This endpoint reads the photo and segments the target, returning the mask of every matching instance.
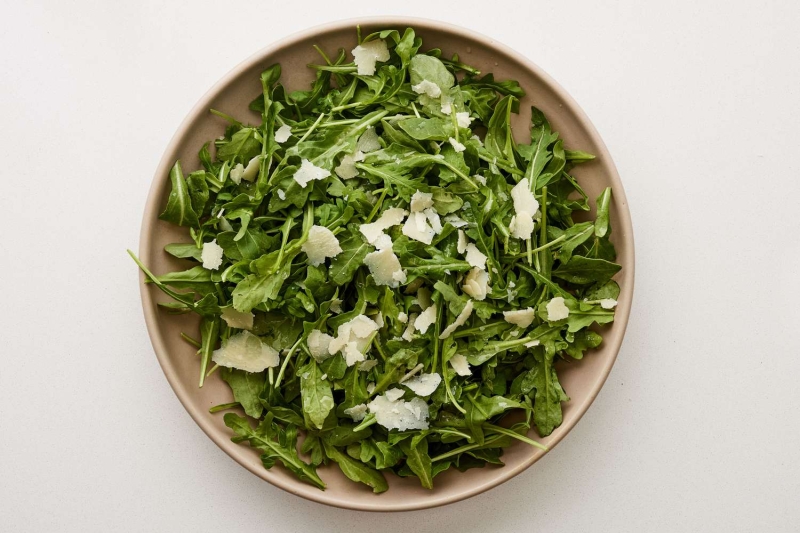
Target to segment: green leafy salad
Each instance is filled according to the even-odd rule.
[[[539,436],[547,436],[562,423],[562,403],[570,400],[558,381],[555,361],[580,359],[603,340],[590,326],[612,322],[620,287],[610,278],[620,270],[609,235],[610,188],[597,197],[595,221],[576,222],[572,214],[590,212],[588,197],[570,173],[574,166],[594,158],[585,152],[567,150],[540,110],[532,108],[529,144],[515,142],[509,122],[525,92],[515,80],[500,81],[434,49],[421,52],[422,40],[409,28],[402,35],[393,29],[359,37],[355,49],[328,56],[323,50],[311,90],[290,92],[280,83],[281,65],[272,65],[261,74],[262,93],[249,106],[263,118],[252,126],[214,110],[228,124],[224,135],[200,149],[201,168],[185,176],[178,160],[170,172],[171,192],[160,219],[188,228],[187,243],[168,244],[165,252],[186,261],[186,269],[156,277],[134,256],[147,279],[174,300],[160,305],[168,313],[196,313],[201,317],[199,335],[184,332],[183,338],[198,349],[200,387],[214,371],[231,386],[234,402],[214,407],[231,430],[234,442],[246,442],[260,453],[265,469],[279,462],[305,482],[324,489],[317,467],[334,462],[346,476],[381,493],[389,488],[384,473],[415,477],[429,490],[439,472],[502,464],[502,450],[516,441],[547,449],[528,435],[532,425]]]

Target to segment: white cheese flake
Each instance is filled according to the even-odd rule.
[[[268,368],[278,367],[279,361],[279,354],[274,348],[262,342],[260,338],[246,330],[232,336],[218,349],[213,352],[212,359],[217,365],[230,368],[235,368],[249,372],[260,372]]]
[[[376,249],[381,250],[387,249],[391,250],[393,245],[392,241],[389,235],[385,234],[386,233],[381,233],[375,240],[372,244]]]
[[[425,334],[428,329],[436,320],[437,308],[436,304],[432,304],[420,314],[417,318],[415,322],[415,328],[423,334]]]
[[[478,182],[478,183],[484,186],[488,183],[486,177],[478,174],[477,174],[472,177]]]
[[[371,382],[367,384],[367,393],[371,395],[374,391],[376,387],[376,384],[373,382]]]
[[[449,94],[445,94],[447,93],[441,95],[440,108],[442,113],[449,116],[452,112],[452,99]]]
[[[408,402],[399,399],[393,400],[387,397],[389,392],[377,397],[368,404],[369,412],[375,415],[377,423],[389,430],[395,429],[402,431],[417,429],[428,429],[429,425],[427,420],[429,415],[428,406],[425,401],[417,397]]]
[[[529,306],[528,308],[503,312],[504,318],[506,322],[513,324],[522,328],[528,327],[533,321],[535,317],[535,310]]]
[[[469,112],[465,111],[463,112],[456,112],[456,118],[458,127],[463,128],[468,128],[473,119],[470,116]]]
[[[348,367],[352,366],[356,363],[365,359],[364,352],[369,345],[372,333],[378,330],[378,325],[372,320],[363,314],[355,317],[351,320],[339,326],[337,330],[337,337],[332,339],[329,344],[328,349],[329,354],[333,355],[342,351]]]
[[[473,310],[474,305],[472,300],[468,300],[467,304],[465,306],[454,322],[447,327],[439,336],[440,339],[445,339],[449,337],[457,328],[465,324],[471,314]]]
[[[421,374],[413,377],[404,382],[403,384],[418,396],[425,397],[431,395],[438,388],[443,378],[437,373],[432,373],[430,374]]]
[[[433,206],[432,193],[426,193],[418,190],[412,195],[410,203],[410,208],[411,212],[421,212]]]
[[[540,345],[540,341],[538,340],[533,340],[524,344],[524,345],[526,348],[530,348],[535,347]]]
[[[398,314],[397,321],[404,324],[408,322],[408,316],[407,314],[403,312],[399,312]]]
[[[397,257],[390,246],[367,254],[364,259],[363,263],[367,266],[377,286],[381,286],[385,285],[395,289],[402,283],[406,282],[406,276]]]
[[[461,229],[458,229],[458,233],[457,250],[459,254],[464,254],[468,243],[465,232]]]
[[[465,258],[468,263],[472,266],[480,269],[485,271],[487,256],[478,250],[474,243],[469,243],[466,247],[466,253]]]
[[[333,337],[317,329],[313,329],[310,333],[307,339],[307,345],[312,356],[317,362],[321,362],[330,357],[329,347],[330,343],[333,339]]]
[[[440,234],[443,228],[441,222],[441,220],[437,212],[430,206],[423,211],[429,225],[436,235]]]
[[[611,298],[607,298],[605,299],[601,299],[599,303],[603,309],[608,309],[606,310],[614,309],[617,305],[617,300]]]
[[[359,422],[363,420],[366,416],[368,408],[366,404],[362,403],[346,409],[345,408],[344,413],[352,418],[354,422]]]
[[[312,266],[317,266],[324,263],[326,258],[331,258],[336,256],[343,251],[335,235],[327,227],[314,225],[310,229],[306,242],[302,245],[301,250],[307,254],[309,262]]]
[[[416,85],[412,85],[412,90],[418,94],[424,94],[432,98],[437,98],[441,96],[441,91],[440,87],[436,84],[428,80],[423,79],[421,82]]]
[[[286,198],[285,190],[284,192],[282,189],[278,189],[277,192],[277,194],[280,200],[285,200]]]
[[[483,146],[483,143],[480,137],[476,134],[471,137],[471,140],[473,140],[477,141],[480,146]]]
[[[513,237],[525,240],[531,238],[534,228],[534,222],[531,214],[525,211],[519,211],[514,215],[513,215],[509,225],[509,228]]]
[[[341,305],[344,302],[339,298],[331,300],[329,308],[330,311],[336,314],[341,314],[343,311]]]
[[[381,145],[379,141],[379,137],[376,130],[370,125],[359,138],[357,142],[357,150],[363,153],[369,153],[380,149]]]
[[[257,178],[260,164],[261,156],[255,156],[249,161],[247,165],[242,172],[241,179],[251,182]]]
[[[449,137],[448,141],[454,149],[457,152],[461,152],[465,151],[465,146],[454,138],[453,137]]]
[[[559,296],[560,297],[555,297],[549,301],[546,307],[547,313],[547,320],[551,322],[557,321],[565,319],[569,316],[569,310],[565,303],[564,298]]]
[[[241,183],[243,172],[244,174],[244,166],[240,163],[232,168],[229,173],[229,176],[234,183],[238,185]]]
[[[334,169],[337,175],[342,179],[347,180],[357,177],[359,173],[357,168],[355,167],[355,163],[364,160],[364,153],[358,150],[353,154],[347,154],[343,156],[338,166]]]
[[[489,291],[488,282],[488,273],[484,270],[474,266],[469,272],[465,278],[462,285],[462,291],[476,300],[483,301],[486,297]]]
[[[290,138],[291,134],[291,126],[284,124],[278,128],[275,133],[274,138],[275,142],[280,144],[286,142]]]
[[[321,180],[331,175],[330,172],[324,168],[318,167],[312,163],[307,159],[301,159],[301,166],[295,173],[293,177],[296,182],[304,189],[310,181],[317,180]]]
[[[402,389],[394,388],[388,391],[384,394],[390,401],[394,402],[403,397],[405,393]]]
[[[445,216],[444,221],[449,224],[455,228],[461,228],[467,226],[469,223],[454,214],[449,215]]]
[[[390,56],[386,42],[380,39],[362,43],[356,47],[351,51],[357,68],[358,75],[374,75],[376,70],[376,61],[384,62],[389,60]]]
[[[229,327],[240,329],[248,330],[252,329],[254,321],[254,314],[251,312],[241,312],[236,310],[232,307],[222,308],[221,317]]]
[[[402,223],[408,212],[401,208],[393,207],[384,211],[379,219],[374,222],[366,224],[362,224],[359,229],[366,239],[368,243],[373,244],[379,238],[383,231],[391,227]]]
[[[402,233],[411,239],[427,244],[431,244],[434,236],[436,234],[434,230],[428,223],[426,214],[422,212],[414,212],[409,215],[402,229]]]
[[[415,321],[419,314],[413,313],[408,317],[407,326],[404,332],[401,337],[405,341],[409,342],[413,340],[413,336],[415,329]]]
[[[210,242],[204,243],[201,252],[201,259],[203,264],[203,268],[210,270],[218,270],[222,263],[223,259],[223,248],[217,244],[216,239],[215,239]]]
[[[458,375],[463,376],[470,376],[472,373],[470,369],[470,366],[465,356],[461,354],[454,354],[449,360],[450,365],[455,371]]]

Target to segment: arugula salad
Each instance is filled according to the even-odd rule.
[[[272,65],[261,74],[262,93],[249,106],[262,120],[252,126],[213,109],[228,124],[223,136],[201,147],[201,168],[185,175],[179,160],[170,171],[171,191],[161,219],[187,228],[187,243],[168,244],[164,251],[187,262],[188,268],[156,277],[131,253],[147,279],[173,299],[160,305],[166,313],[198,313],[200,331],[181,334],[198,351],[200,387],[215,372],[231,387],[234,402],[211,408],[223,417],[235,440],[259,450],[265,469],[280,463],[304,481],[324,490],[317,467],[334,462],[349,479],[368,485],[376,493],[388,490],[385,473],[415,477],[429,490],[440,472],[502,464],[503,449],[518,441],[546,450],[528,431],[547,436],[562,423],[562,403],[570,400],[559,382],[555,362],[580,359],[603,340],[590,326],[612,322],[620,288],[611,278],[620,270],[609,235],[610,188],[596,198],[596,219],[589,221],[590,201],[570,170],[594,156],[567,148],[539,109],[531,108],[530,143],[516,142],[509,123],[525,93],[515,80],[499,80],[435,49],[424,51],[413,29],[380,31],[363,37],[359,28],[356,48],[329,56],[322,49],[311,90],[289,91],[280,83],[281,65]]]

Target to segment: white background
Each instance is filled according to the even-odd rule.
[[[179,4],[138,0],[134,2],[8,2],[3,9],[0,54],[1,237],[0,528],[6,531],[418,531],[791,531],[800,524],[800,294],[796,280],[800,267],[800,163],[800,5],[795,2],[620,1],[360,2],[353,9],[331,2],[187,2]],[[168,386],[150,346],[141,312],[136,269],[124,249],[137,248],[140,219],[152,174],[170,137],[193,104],[215,81],[246,56],[289,33],[338,18],[389,13],[445,19],[499,39],[538,63],[571,93],[592,119],[612,152],[627,190],[635,229],[637,274],[634,308],[619,360],[595,404],[563,443],[525,473],[484,495],[436,510],[388,515],[339,510],[301,500],[265,483],[229,459],[193,423]]]

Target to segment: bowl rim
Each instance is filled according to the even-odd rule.
[[[619,211],[618,236],[630,252],[630,266],[626,265],[626,285],[623,289],[614,323],[619,332],[606,348],[612,351],[611,357],[582,404],[574,405],[575,417],[561,426],[548,445],[550,451],[572,430],[589,408],[604,385],[616,361],[627,328],[633,296],[635,277],[635,254],[632,224],[627,200],[621,180],[607,147],[584,111],[565,89],[540,67],[513,49],[477,31],[438,20],[418,17],[382,15],[342,19],[314,26],[291,34],[263,47],[235,66],[217,81],[197,102],[182,121],[166,147],[155,172],[145,204],[139,242],[139,256],[144,264],[150,264],[151,223],[158,217],[163,177],[167,175],[173,164],[172,155],[191,124],[207,112],[211,100],[241,74],[280,50],[292,46],[314,35],[363,26],[407,27],[436,30],[471,39],[511,57],[540,78],[573,112],[584,130],[599,149],[597,155],[607,161],[610,179]],[[188,401],[191,392],[183,387],[174,368],[169,362],[169,356],[157,323],[159,316],[155,308],[152,289],[144,283],[144,275],[139,271],[140,291],[144,316],[151,343],[163,372],[178,399],[195,422],[208,437],[231,458],[257,476],[277,487],[308,500],[344,509],[385,512],[418,510],[436,507],[460,501],[482,493],[509,480],[528,468],[546,454],[533,452],[529,458],[514,467],[507,465],[497,470],[498,474],[487,482],[470,486],[459,493],[396,504],[381,503],[379,499],[367,504],[352,501],[323,491],[305,492],[298,489],[300,482],[267,476],[268,471],[254,464],[241,461],[234,451],[239,447],[212,427],[207,411],[197,408]]]

